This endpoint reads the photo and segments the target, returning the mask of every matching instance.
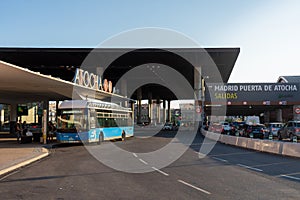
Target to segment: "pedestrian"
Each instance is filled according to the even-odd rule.
[[[50,120],[48,123],[48,130],[47,139],[49,142],[53,142],[54,133],[56,129],[54,125]]]
[[[19,122],[18,120],[15,126],[15,130],[17,137],[17,142],[20,143],[20,140],[22,132],[22,124],[20,119]]]
[[[28,127],[26,121],[23,121],[22,128],[22,135],[25,136],[26,136],[26,132],[28,131]]]

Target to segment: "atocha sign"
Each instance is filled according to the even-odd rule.
[[[113,89],[112,82],[105,79],[102,83],[102,77],[93,73],[89,73],[88,71],[83,70],[77,67],[74,78],[74,83],[76,84],[100,91],[103,91],[111,93]]]
[[[206,101],[219,102],[226,100],[226,101],[234,103],[235,102],[255,102],[260,104],[269,105],[273,102],[276,102],[276,104],[288,104],[288,102],[300,102],[300,90],[299,83],[238,83],[227,83],[229,84],[208,83],[206,93]]]

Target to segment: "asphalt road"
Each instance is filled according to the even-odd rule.
[[[120,141],[112,142],[121,148],[132,152],[134,159],[138,160],[141,165],[149,165],[154,171],[146,173],[128,173],[115,170],[101,163],[90,154],[83,145],[76,145],[60,146],[52,149],[49,157],[6,175],[0,178],[0,199],[300,199],[300,159],[280,156],[248,150],[217,143],[209,155],[203,158],[199,158],[198,152],[201,146],[209,144],[213,141],[207,141],[203,144],[203,138],[198,136],[184,154],[177,160],[165,168],[159,169],[155,166],[150,166],[152,161],[139,158],[137,154],[154,151],[161,148],[170,142],[174,133],[170,132],[165,132],[154,137],[144,138],[132,138],[124,142]],[[104,147],[111,142],[105,142],[100,146]],[[98,148],[95,144],[92,148]]]

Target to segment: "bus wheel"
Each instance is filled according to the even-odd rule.
[[[103,132],[100,132],[99,137],[98,143],[99,145],[104,141],[104,137]]]
[[[125,141],[126,135],[125,131],[123,129],[122,134],[122,141]]]

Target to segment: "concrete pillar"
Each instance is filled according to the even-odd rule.
[[[157,99],[156,103],[157,109],[157,123],[161,123],[161,120],[160,117],[161,119],[160,115],[161,117],[160,112],[160,99]]]
[[[0,104],[0,131],[2,131],[2,127],[4,123],[4,113],[3,106],[4,105]]]
[[[153,118],[153,108],[152,99],[148,99],[148,116],[151,124],[153,120],[152,116]]]
[[[152,92],[148,92],[148,116],[150,121],[148,122],[151,123],[153,122],[153,107],[152,96]]]
[[[56,111],[55,120],[57,123],[57,117],[58,111],[59,101],[56,101]]]
[[[135,106],[135,102],[133,101],[129,102],[131,103],[132,115],[131,116],[132,120],[134,120]]]
[[[276,121],[278,122],[282,122],[282,109],[277,109],[276,112]]]
[[[42,124],[43,138],[43,143],[45,144],[47,143],[46,138],[47,140],[48,125],[47,126],[49,119],[49,102],[50,101],[46,100],[42,102],[43,108]]]
[[[137,93],[138,102],[137,111],[137,124],[140,124],[141,122],[141,115],[142,107],[141,103],[142,97],[142,92],[141,88],[138,88]]]
[[[17,113],[17,106],[19,105],[15,104],[11,104],[10,107],[10,133],[15,133],[15,125],[18,119],[17,116],[18,118]]]
[[[202,70],[201,66],[196,66],[194,69],[194,90],[197,100],[196,98],[195,104],[196,108],[195,106],[196,111],[200,110],[201,112],[202,113],[196,112],[195,115],[195,119],[200,122],[201,125],[204,120],[205,116],[204,110],[205,92],[205,86],[204,82],[205,82],[203,77]],[[201,106],[200,104],[201,102]]]
[[[167,121],[170,122],[171,120],[171,107],[170,109],[171,100],[168,100],[168,104],[167,115]]]
[[[269,123],[270,121],[270,111],[265,111],[264,114],[264,121],[265,123]]]
[[[166,103],[164,99],[163,102],[163,114],[162,112],[163,116],[163,123],[167,122],[166,121]]]
[[[201,99],[202,95],[202,87],[201,83],[202,85],[201,74],[201,67],[195,67],[194,70],[194,90],[198,101],[203,100]]]

